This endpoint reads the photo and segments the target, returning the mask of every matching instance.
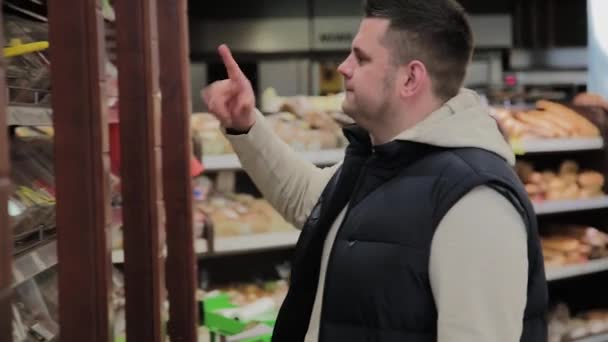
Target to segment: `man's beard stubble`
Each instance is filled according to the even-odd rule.
[[[342,104],[342,111],[348,116],[355,121],[355,123],[369,130],[369,126],[377,124],[382,121],[387,117],[391,115],[389,112],[390,104],[390,94],[392,94],[395,80],[395,76],[393,72],[387,71],[382,83],[383,87],[382,92],[379,94],[383,97],[381,103],[377,108],[367,109],[357,105],[356,97],[350,99],[348,108],[346,105],[347,101],[346,96]],[[352,93],[354,97],[354,90]]]

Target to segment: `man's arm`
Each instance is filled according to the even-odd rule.
[[[475,189],[461,199],[450,209],[437,228],[432,244],[430,262],[430,280],[438,311],[438,342],[520,342],[523,325],[523,317],[526,303],[528,266],[527,249],[527,235],[523,219],[510,202],[502,195],[488,187],[483,186]]]
[[[301,158],[284,143],[278,137],[267,125],[264,118],[255,108],[255,96],[251,84],[234,59],[230,50],[226,45],[221,45],[218,50],[226,68],[228,79],[217,81],[204,88],[201,95],[209,110],[220,122],[223,127],[235,131],[248,133],[239,135],[228,135],[244,167],[267,200],[281,213],[285,219],[297,227],[301,227],[318,199],[323,189],[335,171],[337,167],[322,170]]]
[[[339,165],[322,169],[317,167],[294,151],[273,132],[262,115],[256,111],[257,116],[254,124],[246,134],[234,135],[226,134],[238,156],[244,169],[264,196],[283,217],[298,228],[301,228],[320,196],[324,188],[337,169]]]

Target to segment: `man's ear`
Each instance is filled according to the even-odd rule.
[[[425,64],[418,60],[414,60],[409,63],[402,66],[400,72],[401,76],[399,87],[400,85],[400,95],[404,97],[409,97],[420,92],[423,87],[428,83],[429,79],[428,73]]]

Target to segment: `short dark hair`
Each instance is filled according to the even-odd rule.
[[[463,83],[467,67],[471,58],[473,47],[473,36],[469,21],[462,6],[454,0],[364,0],[364,6],[365,16],[369,18],[384,18],[390,21],[389,30],[384,40],[389,49],[393,49],[393,55],[396,64],[408,63],[413,60],[419,60],[424,63],[430,75],[433,85],[433,90],[440,99],[446,100],[456,95]]]

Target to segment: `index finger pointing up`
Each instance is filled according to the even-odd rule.
[[[222,44],[218,49],[220,55],[226,68],[228,76],[231,80],[238,80],[243,77],[243,73],[237,63],[234,59],[230,50],[226,44]]]

